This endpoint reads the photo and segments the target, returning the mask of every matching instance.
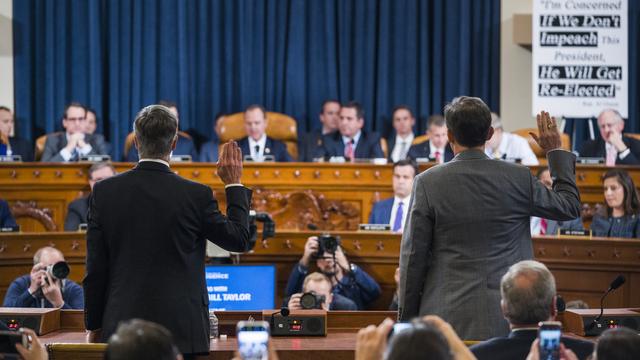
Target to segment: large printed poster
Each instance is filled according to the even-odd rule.
[[[628,113],[628,15],[626,0],[534,0],[533,18],[533,70],[533,92],[532,111],[534,116],[541,110],[546,110],[553,114],[568,117],[593,117],[606,108],[617,109],[625,119]]]

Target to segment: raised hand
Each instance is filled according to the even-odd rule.
[[[537,121],[538,131],[537,135],[531,132],[529,133],[544,151],[546,153],[553,150],[560,149],[562,144],[561,141],[561,135],[558,130],[557,124],[555,118],[550,117],[549,112],[541,111],[536,117]]]
[[[242,174],[242,170],[243,166],[242,161],[242,154],[241,150],[235,141],[231,140],[223,145],[221,153],[217,165],[217,173],[225,185],[240,183],[240,179]]]

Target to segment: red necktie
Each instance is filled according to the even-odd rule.
[[[541,217],[540,224],[540,235],[546,235],[547,229],[547,223],[546,219],[542,218]]]
[[[441,163],[441,156],[440,151],[436,151],[435,154],[435,159],[436,163]]]
[[[354,162],[354,152],[353,145],[352,141],[349,141],[346,146],[345,149],[345,153],[344,151],[345,158],[347,158],[350,160],[348,161]]]

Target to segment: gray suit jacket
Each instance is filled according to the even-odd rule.
[[[43,162],[63,162],[65,161],[59,152],[68,144],[65,131],[48,134],[47,136],[41,160]],[[99,134],[87,134],[85,137],[85,142],[91,145],[92,149],[89,153],[89,155],[108,155],[108,149],[103,136]]]
[[[580,200],[575,181],[575,155],[565,151],[553,151],[548,154],[549,168],[554,179],[553,190],[549,190],[533,176],[527,167],[507,162],[492,160],[481,151],[470,150],[459,154],[450,162],[430,168],[415,178],[409,215],[403,234],[400,259],[399,317],[403,322],[419,315],[435,314],[448,321],[463,339],[478,340],[507,335],[509,331],[507,322],[503,318],[500,307],[500,279],[510,266],[519,261],[533,258],[529,221],[530,215],[559,220],[570,220],[579,217]]]

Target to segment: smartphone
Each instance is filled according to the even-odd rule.
[[[28,342],[27,335],[20,331],[0,331],[0,358],[5,359],[19,359],[21,358],[15,346],[16,344],[21,343],[26,349],[28,346]]]
[[[546,322],[540,322],[538,331],[540,360],[560,360],[560,348],[562,323],[554,321],[548,321]]]
[[[237,333],[238,349],[242,360],[268,360],[269,333],[269,323],[265,321],[240,321],[237,326]]]
[[[399,322],[394,324],[392,329],[388,337],[389,339],[396,334],[402,331],[410,328],[413,326],[412,323],[408,322]]]

